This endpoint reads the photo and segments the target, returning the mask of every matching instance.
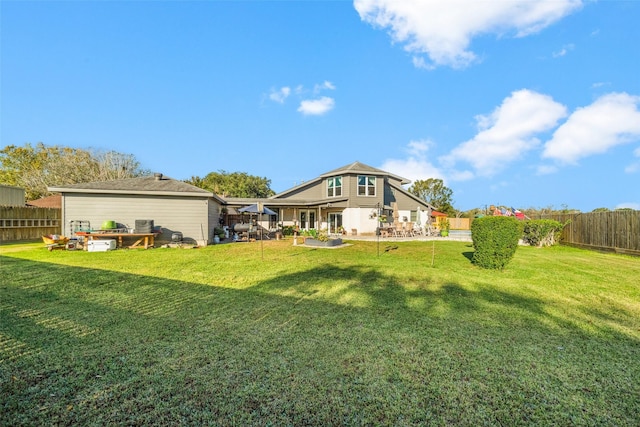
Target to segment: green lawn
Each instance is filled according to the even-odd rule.
[[[470,264],[472,246],[461,242],[425,242],[381,243],[379,257],[376,242],[358,242],[341,249],[312,249],[294,246],[288,241],[258,243],[218,245],[200,249],[121,250],[104,253],[47,251],[42,244],[0,246],[0,425],[173,425],[177,424],[256,425],[638,425],[640,410],[640,259],[560,247],[544,249],[521,247],[504,272],[483,270]]]

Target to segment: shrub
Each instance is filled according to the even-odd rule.
[[[471,227],[473,244],[475,250],[473,255],[472,262],[480,267],[490,269],[504,269],[515,253],[522,231],[522,225],[519,221],[512,217],[507,217],[498,216],[478,218],[474,220]]]
[[[325,228],[319,231],[316,229],[310,229],[308,230],[304,230],[302,234],[304,236],[310,237],[319,241],[321,241],[325,242],[329,240],[329,237],[327,232]]]
[[[523,233],[523,242],[532,246],[536,246],[540,247],[547,246],[551,246],[557,243],[563,228],[566,225],[554,220],[546,219],[541,219],[539,220],[530,220],[525,222]]]
[[[282,229],[283,235],[286,236],[290,236],[294,235],[295,230],[296,230],[294,226],[283,226]]]

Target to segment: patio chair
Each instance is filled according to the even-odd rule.
[[[395,222],[392,230],[393,232],[393,236],[396,237],[404,237],[406,236],[404,228],[403,223],[399,222]]]
[[[414,235],[414,223],[412,222],[406,222],[404,227],[405,235],[408,237],[413,237]]]

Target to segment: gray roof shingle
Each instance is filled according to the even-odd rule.
[[[174,194],[179,193],[188,193],[192,195],[212,196],[213,194],[208,191],[179,180],[160,175],[161,176],[148,176],[118,180],[91,182],[81,183],[49,188],[50,191],[65,192],[83,192],[83,189],[90,193],[96,192],[103,193],[116,193],[120,194],[127,193],[137,194],[142,193],[170,193]]]

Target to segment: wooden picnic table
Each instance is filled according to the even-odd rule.
[[[147,249],[150,247],[154,247],[155,236],[160,233],[132,233],[92,232],[77,232],[76,235],[83,236],[88,240],[103,239],[117,239],[117,247],[122,248],[123,246],[123,238],[136,238],[135,242],[127,248],[142,248]]]

